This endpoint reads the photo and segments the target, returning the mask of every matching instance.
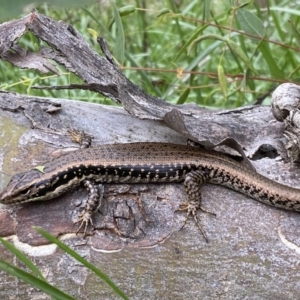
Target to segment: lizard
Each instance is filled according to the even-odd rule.
[[[25,172],[14,175],[6,187],[0,194],[0,203],[9,204],[41,200],[49,200],[59,196],[81,185],[85,186],[88,192],[88,198],[84,209],[79,215],[76,223],[81,223],[77,232],[84,226],[84,236],[88,225],[92,224],[92,216],[98,209],[101,204],[98,183],[168,183],[183,182],[189,201],[179,206],[179,210],[187,212],[186,220],[191,214],[207,242],[208,239],[197,217],[197,211],[210,212],[201,206],[201,184],[206,182],[227,187],[269,205],[286,210],[300,211],[300,190],[274,181],[258,173],[247,166],[242,164],[220,152],[187,145],[164,143],[142,142],[138,143],[111,144],[100,145],[90,148],[83,148],[50,160],[42,166],[42,170],[35,168]]]

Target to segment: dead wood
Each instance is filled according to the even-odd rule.
[[[190,222],[181,230],[186,216],[175,212],[186,199],[184,188],[181,184],[163,185],[105,185],[104,202],[94,221],[95,230],[90,229],[91,236],[85,240],[74,235],[76,228],[73,223],[86,196],[84,189],[79,189],[55,200],[2,208],[0,218],[0,236],[10,236],[16,245],[34,257],[35,263],[42,268],[47,267],[47,279],[76,298],[116,299],[111,290],[68,257],[48,245],[36,234],[30,225],[40,226],[57,236],[70,237],[65,241],[104,271],[133,299],[147,298],[152,299],[230,299],[239,298],[270,299],[299,298],[298,277],[299,214],[281,211],[256,202],[231,190],[217,186],[205,185],[203,189],[203,204],[217,214],[216,218],[204,215],[201,220],[211,242],[206,244],[194,223]],[[1,148],[2,170],[7,174],[2,176],[1,184],[3,188],[10,175],[40,164],[65,148],[74,147],[66,133],[67,127],[73,127],[95,135],[94,144],[123,142],[156,141],[183,143],[189,138],[211,148],[229,138],[226,143],[233,144],[236,140],[259,173],[293,186],[298,186],[300,173],[299,166],[284,162],[285,152],[281,144],[283,125],[274,120],[269,107],[253,106],[224,111],[211,111],[192,105],[175,106],[147,94],[127,79],[114,62],[103,39],[98,39],[105,57],[95,52],[72,26],[63,22],[59,22],[33,11],[30,15],[19,20],[0,25],[0,57],[20,67],[32,68],[42,72],[57,72],[51,61],[55,61],[78,75],[83,81],[82,87],[102,94],[123,105],[125,109],[57,99],[44,99],[5,92],[0,93]],[[18,290],[12,290],[10,276],[1,276],[0,284],[4,287],[0,292],[3,299],[13,296],[42,297],[39,292],[30,289],[18,282]],[[28,30],[49,45],[33,55],[21,49],[16,40]],[[12,261],[13,257],[2,250],[1,258]],[[125,234],[121,237],[114,233],[115,226]]]

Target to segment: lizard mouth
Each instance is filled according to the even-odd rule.
[[[19,202],[25,201],[30,198],[30,193],[31,189],[29,188],[23,190],[18,192],[18,194],[13,193],[10,191],[12,191],[14,187],[12,186],[8,186],[7,188],[3,190],[0,194],[0,202],[6,204],[18,203]]]

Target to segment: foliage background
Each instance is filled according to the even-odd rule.
[[[299,82],[299,50],[300,34],[299,29],[300,1],[257,0],[253,1],[221,0],[186,1],[173,0],[153,1],[140,0],[114,1],[87,1],[48,1],[48,5],[35,1],[39,11],[55,19],[64,21],[74,26],[88,41],[97,52],[101,53],[94,36],[99,35],[107,40],[112,53],[128,78],[149,93],[173,103],[183,103],[194,102],[201,106],[226,108],[252,104],[269,93],[274,87],[283,82]],[[82,82],[76,76],[59,67],[61,75],[43,74],[28,70],[22,70],[0,60],[0,89],[33,95],[60,98],[67,98],[102,103],[113,104],[110,100],[92,92],[73,90],[48,91],[32,89],[37,85],[63,85]],[[1,0],[0,4],[2,8],[1,21],[6,21],[28,14],[32,8],[30,1],[6,1]],[[41,43],[29,33],[18,41],[29,51],[37,51]],[[121,24],[116,16],[116,10],[121,17]],[[263,102],[268,103],[270,96]]]

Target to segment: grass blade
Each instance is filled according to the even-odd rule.
[[[51,285],[45,281],[38,278],[29,273],[10,264],[0,259],[0,269],[33,286],[49,295],[50,295],[56,299],[63,300],[75,300],[74,298],[66,294],[57,288]]]
[[[30,259],[19,250],[12,245],[12,244],[8,242],[4,239],[0,237],[0,242],[12,253],[22,262],[38,277],[43,280],[45,280],[45,279],[39,269],[34,265]]]
[[[55,244],[64,251],[81,263],[85,266],[92,271],[108,284],[118,295],[124,299],[128,299],[128,298],[123,291],[118,288],[109,277],[97,268],[82,257],[66,245],[47,232],[39,228],[35,228],[38,233],[40,234],[50,242]]]

